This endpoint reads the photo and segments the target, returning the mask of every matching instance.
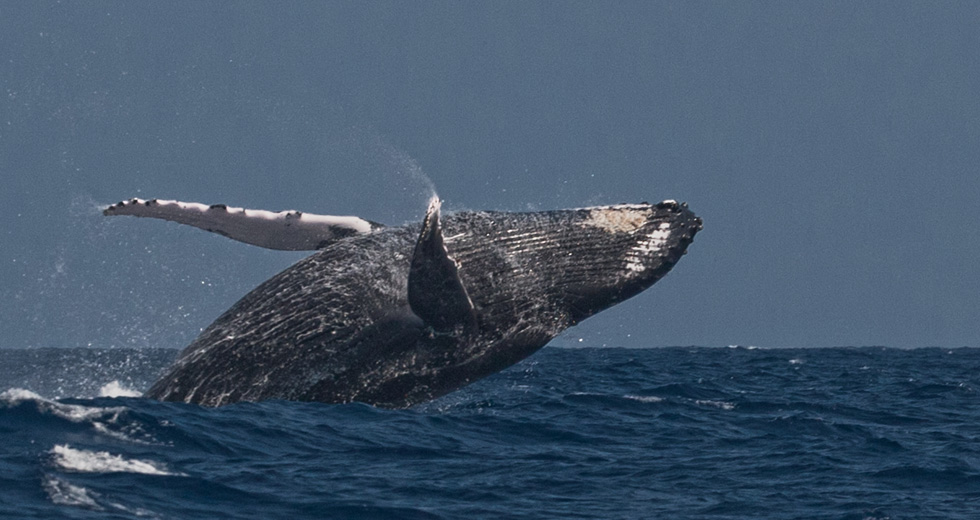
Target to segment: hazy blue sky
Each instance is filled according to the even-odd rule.
[[[978,346],[980,296],[980,3],[974,2],[352,2],[0,2],[0,346],[183,346],[238,297],[300,256],[266,251],[175,224],[100,216],[96,206],[138,196],[359,216],[392,224],[422,217],[428,176],[450,209],[544,209],[670,198],[687,201],[706,223],[687,256],[668,277],[645,293],[574,328],[563,340],[592,345]]]

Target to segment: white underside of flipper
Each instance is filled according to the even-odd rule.
[[[107,207],[103,212],[106,216],[123,215],[154,218],[181,223],[219,234],[238,241],[266,248],[280,250],[315,250],[346,236],[371,233],[383,226],[354,216],[338,216],[320,215],[291,211],[277,212],[231,207],[222,204],[214,205],[158,199],[146,200],[133,198]]]

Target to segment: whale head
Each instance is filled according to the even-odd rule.
[[[641,292],[663,277],[685,254],[696,233],[702,229],[702,221],[689,210],[686,205],[670,200],[655,204],[626,204],[583,209],[575,215],[576,219],[572,226],[577,232],[569,233],[568,245],[564,247],[572,261],[556,275],[573,324]]]
[[[509,364],[538,349],[563,330],[648,288],[665,275],[683,256],[696,233],[702,229],[702,222],[683,204],[670,200],[655,204],[628,204],[528,213],[483,212],[459,214],[445,219],[446,248],[458,265],[458,274],[479,318],[481,332],[495,339],[483,353],[488,359],[501,358]]]

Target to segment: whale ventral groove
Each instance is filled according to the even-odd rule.
[[[145,393],[146,397],[212,406],[275,399],[344,403],[356,401],[389,408],[407,407],[436,398],[507,367],[535,352],[565,329],[652,286],[681,259],[703,222],[684,205],[670,199],[656,204],[626,204],[534,212],[465,211],[442,215],[438,199],[433,198],[422,222],[389,228],[357,217],[328,216],[295,211],[275,212],[174,201],[133,199],[106,207],[104,214],[159,218],[190,225],[247,243],[275,249],[311,250],[316,252],[259,285],[219,317],[184,349],[173,366]]]

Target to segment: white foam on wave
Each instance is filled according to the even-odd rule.
[[[135,444],[148,445],[159,445],[162,444],[149,434],[138,424],[121,424],[115,421],[108,421],[104,423],[96,421],[91,424],[95,431],[106,436],[119,440]]]
[[[724,401],[708,400],[696,400],[695,403],[699,405],[705,406],[709,406],[719,408],[723,410],[733,410],[736,404]]]
[[[99,391],[99,397],[141,397],[142,393],[124,386],[117,380],[115,380],[101,387]]]
[[[53,464],[63,470],[87,473],[134,473],[150,475],[171,476],[184,476],[184,474],[171,472],[162,464],[154,462],[135,459],[129,459],[103,451],[99,452],[72,448],[67,445],[56,445],[51,451]]]
[[[99,495],[81,486],[77,486],[52,476],[46,476],[43,482],[43,487],[52,503],[59,505],[82,507],[88,508],[100,511],[104,510],[95,499]]]
[[[43,397],[29,390],[14,388],[0,393],[0,408],[17,406],[24,402],[32,402],[40,413],[49,414],[74,423],[88,423],[99,433],[123,441],[139,444],[158,444],[156,440],[144,430],[140,423],[122,420],[123,415],[128,409],[124,407],[100,407],[61,403]],[[103,396],[124,396],[126,389],[120,385],[111,383],[103,388]]]
[[[15,405],[26,400],[39,400],[43,399],[40,395],[32,391],[20,388],[11,388],[0,393],[0,402],[11,405]]]
[[[103,496],[85,487],[76,485],[54,476],[45,475],[42,486],[52,504],[63,506],[78,507],[101,512],[109,510],[125,513],[131,516],[142,517],[159,518],[159,516],[151,511],[141,508],[131,508],[115,502],[105,500]]]
[[[89,422],[107,417],[114,421],[121,412],[125,411],[126,407],[95,407],[80,405],[61,403],[47,399],[32,391],[19,388],[13,388],[0,393],[0,406],[7,407],[16,406],[26,401],[33,401],[41,413],[48,413],[75,423]]]
[[[665,401],[665,399],[661,397],[653,396],[627,395],[625,395],[624,398],[641,402],[646,403],[659,403]]]

